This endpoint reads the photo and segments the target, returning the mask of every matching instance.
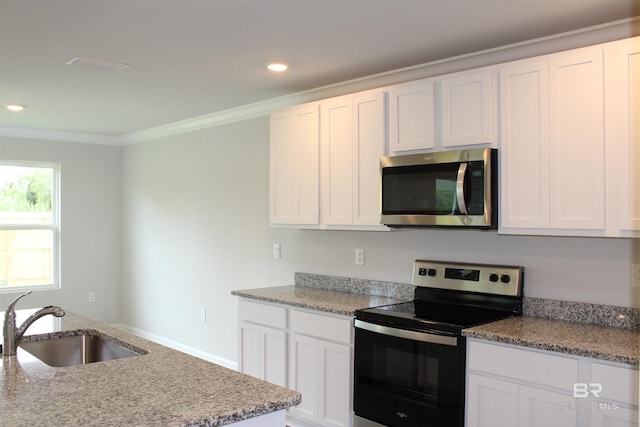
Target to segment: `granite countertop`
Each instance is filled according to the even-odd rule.
[[[46,365],[19,347],[17,356],[2,357],[0,383],[0,422],[4,425],[24,426],[39,425],[62,425],[103,426],[110,425],[179,426],[215,426],[228,424],[281,410],[299,404],[301,400],[300,393],[283,388],[180,352],[77,315],[68,313],[64,318],[43,317],[31,326],[24,340],[34,340],[36,334],[64,336],[75,330],[94,330],[116,338],[130,346],[147,351],[145,355],[72,367],[56,368]],[[19,323],[29,315],[28,310],[21,310],[17,312]]]
[[[470,328],[463,331],[463,335],[468,337],[557,352],[638,366],[640,361],[640,311],[629,308],[531,298],[525,298],[524,307],[525,316],[512,318]],[[350,316],[358,309],[398,303],[413,300],[413,285],[296,272],[295,285],[231,291],[233,295],[252,299]]]
[[[412,299],[400,299],[391,297],[333,290],[294,285],[285,286],[240,290],[235,290],[231,293],[237,296],[264,301],[343,315],[353,316],[358,308],[359,309],[394,304]]]
[[[640,358],[640,332],[629,330],[567,321],[528,316],[521,316],[507,319],[466,329],[462,333],[467,337],[569,354],[638,366]]]

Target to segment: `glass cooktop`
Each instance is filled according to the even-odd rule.
[[[390,326],[401,327],[419,330],[432,330],[447,331],[458,336],[461,330],[473,326],[507,318],[514,314],[509,313],[431,303],[419,301],[413,301],[397,304],[364,309],[356,311],[356,319],[373,322]]]

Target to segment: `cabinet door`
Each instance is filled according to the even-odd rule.
[[[540,389],[520,385],[518,390],[519,414],[518,427],[538,427],[559,426],[566,427],[577,426],[578,416],[575,399],[567,395]]]
[[[285,331],[267,327],[244,321],[239,321],[240,348],[239,350],[240,358],[240,364],[239,368],[240,372],[247,374],[271,383],[282,386],[286,386],[286,338]]]
[[[317,358],[318,352],[318,340],[298,334],[289,333],[289,382],[288,387],[301,393],[302,395],[302,402],[298,405],[289,409],[290,413],[294,415],[316,423],[318,416],[318,398],[317,394],[318,362]]]
[[[550,228],[569,229],[586,229],[597,230],[604,229],[605,194],[604,190],[604,98],[603,51],[599,46],[553,55],[550,59],[549,65],[550,129]]]
[[[294,223],[299,224],[307,224],[314,225],[319,223],[319,209],[320,173],[319,120],[318,105],[304,106],[296,109],[296,120],[297,124],[296,143],[294,194]]]
[[[436,134],[435,129],[435,93],[433,80],[424,80],[415,84],[392,87],[389,91],[389,151],[395,153],[411,150],[435,149]]]
[[[635,38],[618,43],[618,55],[615,93],[619,103],[618,117],[619,121],[616,127],[619,133],[618,162],[618,211],[618,225],[620,229],[640,231],[640,74],[640,38]]]
[[[261,344],[260,353],[262,357],[261,364],[262,379],[270,383],[286,387],[286,336],[285,331],[262,326],[260,333]]]
[[[594,427],[604,426],[609,427],[638,427],[640,420],[638,411],[618,406],[618,404],[601,402],[596,402],[594,403],[598,407],[591,412],[591,426]]]
[[[380,157],[385,155],[386,140],[385,135],[385,94],[381,92],[367,92],[355,95],[353,101],[354,126],[353,155],[354,162],[353,167],[353,225],[380,225]]]
[[[270,153],[270,223],[275,224],[302,224],[315,225],[319,223],[319,119],[318,106],[314,103],[276,112],[271,116]]]
[[[514,383],[508,382],[474,374],[469,374],[467,386],[466,427],[513,427],[518,425],[518,385]]]
[[[239,342],[240,346],[239,353],[239,369],[242,373],[261,379],[263,379],[261,375],[261,370],[260,337],[259,326],[250,322],[239,321]]]
[[[319,423],[324,426],[339,427],[346,427],[350,425],[350,421],[352,409],[351,364],[351,350],[350,346],[337,344],[318,340],[319,362],[318,370],[319,380],[319,388],[318,392],[319,400]]]
[[[352,224],[353,184],[353,164],[354,160],[353,143],[353,125],[352,96],[343,96],[345,97],[334,98],[323,102],[321,108],[322,191],[322,223],[330,225],[347,225]]]
[[[546,60],[519,62],[505,67],[499,70],[500,92],[501,150],[500,155],[500,214],[501,228],[549,228],[549,139],[548,64]]]
[[[270,123],[270,224],[294,224],[294,193],[295,159],[296,152],[295,143],[296,128],[294,108],[272,113]]]
[[[442,147],[454,147],[468,145],[488,144],[493,142],[492,97],[492,74],[489,70],[482,72],[441,79],[440,83],[441,93],[441,123]]]

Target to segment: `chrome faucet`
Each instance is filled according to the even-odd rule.
[[[39,310],[26,319],[20,327],[16,328],[16,322],[15,305],[20,299],[30,294],[32,291],[30,290],[14,299],[9,305],[5,314],[4,325],[3,354],[6,356],[12,356],[16,354],[17,348],[17,343],[22,337],[31,324],[32,324],[41,317],[51,314],[57,317],[61,317],[65,315],[64,309],[56,306],[48,306]]]

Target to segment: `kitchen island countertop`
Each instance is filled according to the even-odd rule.
[[[16,426],[50,425],[69,426],[138,426],[216,426],[229,424],[282,410],[301,403],[300,393],[283,388],[166,347],[69,312],[65,317],[58,319],[47,315],[32,325],[25,340],[33,340],[35,334],[64,335],[77,330],[98,331],[149,353],[144,355],[122,359],[61,368],[49,367],[19,347],[17,356],[1,358],[2,374],[0,378],[0,424]],[[21,310],[17,312],[20,323],[28,310]]]
[[[473,338],[532,348],[557,352],[638,366],[640,359],[640,332],[629,330],[567,321],[528,316],[511,318],[469,328],[463,331],[463,335]]]

